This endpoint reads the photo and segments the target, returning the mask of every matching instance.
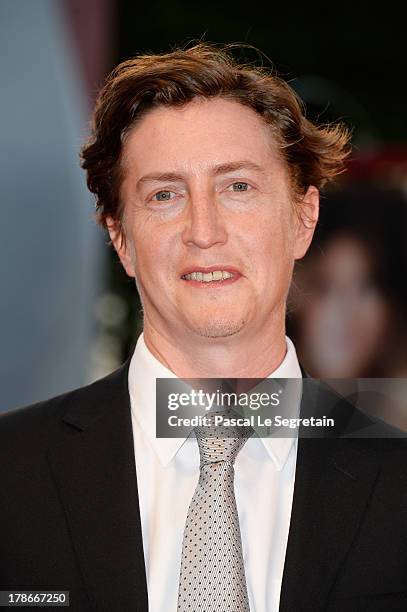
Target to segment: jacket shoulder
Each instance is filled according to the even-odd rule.
[[[85,419],[97,417],[98,407],[109,402],[109,398],[127,390],[127,375],[130,357],[125,363],[113,372],[94,382],[45,400],[21,407],[16,408],[0,413],[0,448],[22,442],[28,438],[40,442],[45,432],[49,435],[52,431],[56,434],[64,427],[63,418],[68,413],[77,414]]]

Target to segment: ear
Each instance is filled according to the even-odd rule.
[[[295,259],[301,259],[306,253],[311,243],[315,228],[318,220],[319,212],[319,192],[317,188],[313,186],[309,186],[305,194],[298,203],[296,235],[295,239],[294,254]]]
[[[128,276],[135,278],[134,259],[134,250],[128,239],[126,238],[123,227],[118,220],[108,216],[106,219],[107,228],[113,245]]]

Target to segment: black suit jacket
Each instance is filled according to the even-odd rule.
[[[69,590],[72,611],[146,612],[148,604],[127,377],[130,358],[120,369],[93,384],[32,406],[0,415],[0,590]],[[407,610],[407,452],[405,439],[301,439],[299,443],[293,505],[280,602],[281,612],[388,611]],[[350,406],[337,404],[342,429],[351,431],[354,415]]]

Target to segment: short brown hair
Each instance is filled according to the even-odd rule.
[[[123,211],[120,200],[121,170],[121,155],[125,136],[147,111],[158,106],[181,106],[196,98],[221,97],[236,101],[253,109],[271,128],[277,144],[289,168],[293,185],[297,193],[303,193],[311,184],[320,189],[344,169],[344,162],[350,151],[350,131],[340,124],[318,126],[306,118],[303,105],[293,89],[281,78],[271,70],[241,64],[234,60],[228,48],[205,43],[200,43],[190,48],[175,50],[169,53],[157,55],[145,54],[123,62],[113,70],[100,93],[96,104],[90,141],[82,148],[82,166],[87,172],[87,186],[96,196],[97,221],[106,227],[106,217],[110,216],[121,224]]]

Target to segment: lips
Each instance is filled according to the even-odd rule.
[[[238,279],[241,275],[239,271],[229,266],[216,265],[208,267],[202,267],[198,266],[189,268],[181,273],[181,279],[189,283],[203,285],[207,285],[212,283],[223,284],[232,282]]]
[[[193,272],[189,274],[181,276],[185,280],[194,280],[204,282],[210,282],[214,281],[225,280],[234,276],[229,271],[221,270],[217,270],[215,271],[206,273],[200,272]]]

